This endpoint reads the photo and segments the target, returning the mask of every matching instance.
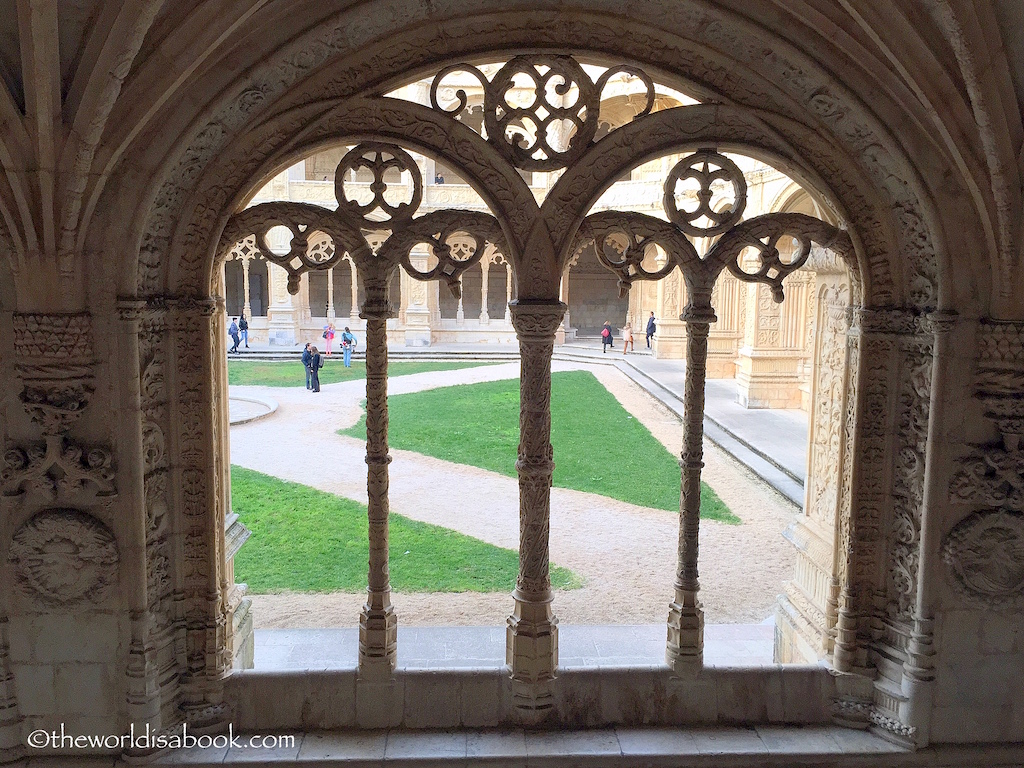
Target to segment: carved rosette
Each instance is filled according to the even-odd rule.
[[[966,599],[994,610],[1018,610],[1024,607],[1024,514],[998,509],[977,512],[964,519],[951,530],[942,545],[942,558],[949,568],[954,586]]]
[[[87,602],[100,603],[116,580],[117,574],[118,551],[113,534],[101,521],[81,511],[70,509],[53,509],[38,513],[20,526],[13,536],[8,559],[15,576],[15,583],[23,594],[47,607],[56,608],[70,608]]]

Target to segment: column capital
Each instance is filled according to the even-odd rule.
[[[568,307],[565,303],[558,301],[526,301],[516,300],[509,303],[512,319],[512,323],[520,339],[527,341],[545,341],[553,338],[555,333],[561,322]]]

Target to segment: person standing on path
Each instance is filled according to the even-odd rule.
[[[651,349],[651,341],[656,332],[656,326],[655,313],[651,310],[646,329],[646,338],[647,348]]]
[[[346,326],[341,336],[342,344],[344,367],[351,367],[351,361],[352,353],[357,343],[356,337],[351,333],[350,328]]]
[[[237,324],[236,319],[232,319],[227,332],[233,341],[233,347],[228,350],[229,353],[237,353],[240,341],[239,332],[239,328]]]
[[[242,341],[243,341],[246,348],[249,348],[248,341],[248,332],[249,326],[243,312],[239,319],[238,327]]]
[[[319,370],[323,367],[324,361],[317,348],[314,345],[311,349],[311,360],[310,364],[311,380],[311,388],[312,392],[320,392]]]
[[[613,336],[609,321],[606,321],[601,331],[602,347],[602,353],[606,352],[608,347],[612,346],[614,342]]]
[[[312,357],[311,347],[310,343],[306,343],[302,353],[302,360],[305,370],[306,389],[308,390],[312,389],[311,369]]]
[[[335,336],[335,327],[333,323],[329,323],[324,329],[322,337],[326,340],[325,351],[325,355],[330,355],[332,343]]]
[[[623,355],[627,354],[627,348],[633,351],[633,346],[634,342],[631,328],[628,324],[623,328],[622,335],[624,343]]]

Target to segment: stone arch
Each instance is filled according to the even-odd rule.
[[[139,280],[131,289],[142,296],[170,292],[169,311],[177,316],[176,340],[181,352],[183,389],[200,394],[199,405],[214,405],[223,384],[208,372],[210,356],[190,351],[217,348],[207,296],[217,235],[252,179],[299,151],[336,138],[391,138],[430,154],[462,163],[479,161],[464,170],[501,214],[523,298],[550,299],[557,289],[559,250],[565,250],[589,205],[616,176],[604,162],[624,166],[681,146],[734,148],[781,160],[784,169],[837,201],[854,237],[868,305],[933,307],[949,280],[946,268],[939,270],[935,256],[945,252],[944,233],[935,226],[934,204],[912,161],[892,150],[892,139],[874,132],[874,121],[853,95],[832,93],[814,77],[780,55],[771,64],[786,69],[788,94],[780,87],[760,96],[752,85],[763,81],[751,75],[746,82],[723,81],[704,58],[690,67],[676,39],[671,46],[636,47],[643,33],[658,41],[659,30],[631,26],[628,35],[609,35],[595,13],[592,48],[596,57],[644,49],[655,67],[663,71],[707,68],[700,75],[706,91],[730,96],[728,104],[709,104],[652,115],[610,134],[584,155],[587,173],[568,171],[544,206],[542,228],[534,228],[535,203],[520,178],[494,172],[485,143],[468,129],[450,126],[429,109],[361,96],[379,84],[377,72],[420,72],[432,60],[449,60],[470,47],[464,40],[449,45],[444,56],[411,49],[404,70],[369,58],[361,69],[343,74],[354,97],[292,107],[284,101],[258,111],[281,93],[269,87],[266,93],[230,94],[213,106],[239,116],[264,118],[248,133],[230,129],[231,120],[198,132],[176,168],[160,177],[166,187],[156,195],[142,240]],[[922,327],[915,312],[864,314],[868,340],[887,349],[893,367],[866,377],[863,386],[883,389],[887,396],[898,397],[899,372],[905,364],[919,372],[922,367],[900,357],[905,352],[927,356],[919,343],[873,336],[920,335]],[[222,512],[223,465],[206,478],[202,466],[183,466],[194,484],[187,487],[193,510],[212,509],[214,522]],[[850,585],[848,625],[836,645],[844,644],[845,667],[855,666],[867,645],[859,585]],[[215,643],[195,652],[189,664],[215,675],[224,668]],[[218,433],[194,421],[181,425],[182,437],[216,446]],[[717,41],[751,60],[760,53],[756,41],[739,41],[716,29]],[[223,624],[223,605],[208,605],[192,629],[210,631]],[[192,532],[205,541],[194,557],[222,558],[209,527],[195,526]],[[858,558],[860,521],[850,520],[841,537]],[[503,28],[515,33],[495,48],[508,49],[526,31],[537,33],[531,22]],[[882,440],[882,464],[904,446],[891,446],[884,435],[865,435],[865,440]],[[909,396],[919,402],[927,396],[918,377]],[[530,47],[556,44],[548,29]],[[388,41],[389,48],[401,51],[402,34]],[[316,72],[303,81],[302,94],[316,81]],[[854,562],[841,575],[845,578],[860,570]],[[384,119],[382,104],[399,120]],[[762,108],[755,120],[749,117],[751,108]],[[304,72],[282,80],[292,85]],[[556,18],[551,29],[565,31]],[[797,114],[807,122],[779,116]],[[564,240],[551,245],[552,232]],[[868,160],[857,162],[853,148]],[[279,57],[276,66],[292,66]]]

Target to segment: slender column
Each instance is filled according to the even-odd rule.
[[[365,300],[360,316],[366,320],[366,341],[367,477],[369,541],[368,598],[360,617],[359,650],[359,675],[364,678],[389,678],[395,669],[397,652],[397,619],[391,602],[388,558],[389,472],[387,381],[388,355],[386,333],[386,321],[395,314],[388,298],[388,275],[381,270],[367,275],[365,286]]]
[[[513,705],[524,722],[538,722],[554,707],[553,686],[557,664],[557,622],[551,609],[552,596],[549,575],[550,489],[554,466],[550,434],[551,360],[555,333],[567,307],[560,302],[528,303],[515,302],[511,309],[513,323],[519,339],[521,356],[520,441],[516,466],[519,478],[520,512],[519,572],[514,592],[515,608],[507,623],[507,660],[511,673]]]
[[[462,284],[462,279],[460,275],[459,281],[460,285],[460,292],[458,300],[456,318],[457,323],[460,325],[464,323],[465,317],[463,299],[463,295],[461,290]]]
[[[336,319],[334,300],[333,268],[329,268],[326,273],[327,277],[327,318],[332,321]]]
[[[932,694],[932,685],[935,679],[934,618],[935,586],[940,577],[934,571],[940,556],[941,525],[936,524],[947,496],[946,476],[935,467],[943,458],[946,401],[945,388],[946,369],[950,352],[950,333],[958,317],[954,311],[936,311],[927,318],[935,336],[932,370],[927,447],[927,464],[922,502],[916,605],[913,626],[907,649],[907,659],[904,665],[903,688],[908,697],[906,723],[916,729],[915,740],[918,747],[928,745]]]
[[[242,258],[243,278],[243,314],[250,320],[252,319],[250,285],[250,270],[251,258]]]
[[[357,271],[354,262],[348,261],[351,272],[351,286],[350,321],[354,327],[359,318],[358,287]]]
[[[683,315],[687,332],[687,350],[684,387],[684,402],[685,416],[682,454],[680,463],[682,480],[681,491],[677,574],[675,584],[675,598],[670,605],[666,662],[678,674],[697,671],[702,664],[704,619],[702,606],[698,599],[698,547],[703,428],[706,364],[710,324],[716,320],[708,291],[693,296]]]
[[[481,291],[481,310],[479,318],[482,325],[489,323],[489,315],[487,310],[488,296],[488,286],[489,262],[483,260],[481,263],[482,282]]]
[[[512,293],[512,276],[513,278],[511,265],[507,263],[506,266],[506,300],[505,321],[508,325],[512,323],[511,309]]]

